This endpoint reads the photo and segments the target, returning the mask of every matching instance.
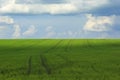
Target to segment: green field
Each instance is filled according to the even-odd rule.
[[[80,39],[82,40],[77,39],[57,40],[48,39],[50,40],[44,39],[46,40],[41,40],[37,39],[39,40],[0,40],[0,80],[120,80],[120,40],[105,40],[107,39],[101,40],[94,40]]]

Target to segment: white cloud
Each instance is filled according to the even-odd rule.
[[[15,25],[13,26],[14,28],[14,32],[12,36],[14,37],[12,38],[20,38],[21,36],[21,29],[19,25]]]
[[[0,38],[2,38],[8,35],[6,32],[8,28],[5,26],[0,26]]]
[[[53,30],[53,26],[48,26],[46,29],[47,33],[48,32]]]
[[[80,9],[78,10],[89,10],[94,8],[99,7],[103,5],[107,4],[111,1],[107,0],[102,0],[104,1],[96,0],[66,0],[67,2],[75,5]]]
[[[67,32],[65,31],[64,32],[60,32],[56,34],[59,36],[66,36],[67,34]]]
[[[48,32],[46,36],[48,38],[52,37],[57,33],[53,31],[49,32]]]
[[[24,36],[30,36],[36,33],[36,31],[37,31],[35,26],[33,25],[29,27],[28,30],[23,33]]]
[[[72,31],[68,31],[68,35],[71,36],[73,36],[73,32]]]
[[[98,0],[65,0],[63,1],[67,3],[56,4],[58,3],[54,4],[56,3],[50,4],[42,4],[42,1],[38,1],[41,3],[35,3],[35,2],[34,0],[34,4],[19,4],[15,2],[18,0],[3,0],[5,1],[0,1],[0,5],[1,5],[0,9],[0,13],[24,13],[39,14],[45,13],[54,14],[65,14],[69,13],[82,12],[98,7],[108,3],[110,1],[108,0],[102,0],[104,1]],[[32,1],[33,0],[29,1],[32,2]]]
[[[14,22],[13,18],[12,18],[8,16],[0,16],[0,23],[13,24]]]
[[[75,31],[77,32],[69,30],[68,29],[67,35],[70,37],[75,37],[80,34],[78,33],[80,32]]]
[[[84,28],[85,31],[97,31],[95,32],[107,31],[111,29],[111,27],[114,23],[115,16],[114,15],[112,16],[92,16],[91,14],[87,14],[87,18],[88,20],[85,25]]]
[[[7,28],[4,26],[0,26],[0,30],[5,30]]]
[[[25,5],[21,4],[14,4],[12,5],[8,5],[1,8],[0,7],[0,12],[3,13],[23,13],[38,14],[48,13],[51,14],[60,14],[71,13],[77,11],[77,9],[74,5],[70,4],[58,4],[60,5],[56,4],[43,4],[45,5],[41,4],[29,4]]]
[[[56,33],[53,28],[52,26],[48,26],[46,29],[46,33],[47,33],[45,37],[47,38],[54,37],[52,36],[56,35]]]

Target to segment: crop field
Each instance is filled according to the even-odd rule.
[[[104,39],[100,40],[94,39],[40,39],[33,40],[31,39],[22,40],[17,39],[19,40],[0,40],[0,80],[120,80],[120,40],[118,39],[114,40],[110,39]]]

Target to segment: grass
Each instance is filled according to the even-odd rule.
[[[3,80],[120,80],[120,41],[118,38],[117,40],[109,39],[98,40],[92,39],[80,39],[82,40],[76,39],[68,39],[64,40],[60,39],[56,40],[51,40],[47,39],[43,40],[33,40],[27,39],[29,40],[0,40],[0,79]]]

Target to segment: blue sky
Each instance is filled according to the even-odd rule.
[[[6,39],[29,38],[120,38],[120,12],[120,0],[73,0],[0,0],[0,39]]]

